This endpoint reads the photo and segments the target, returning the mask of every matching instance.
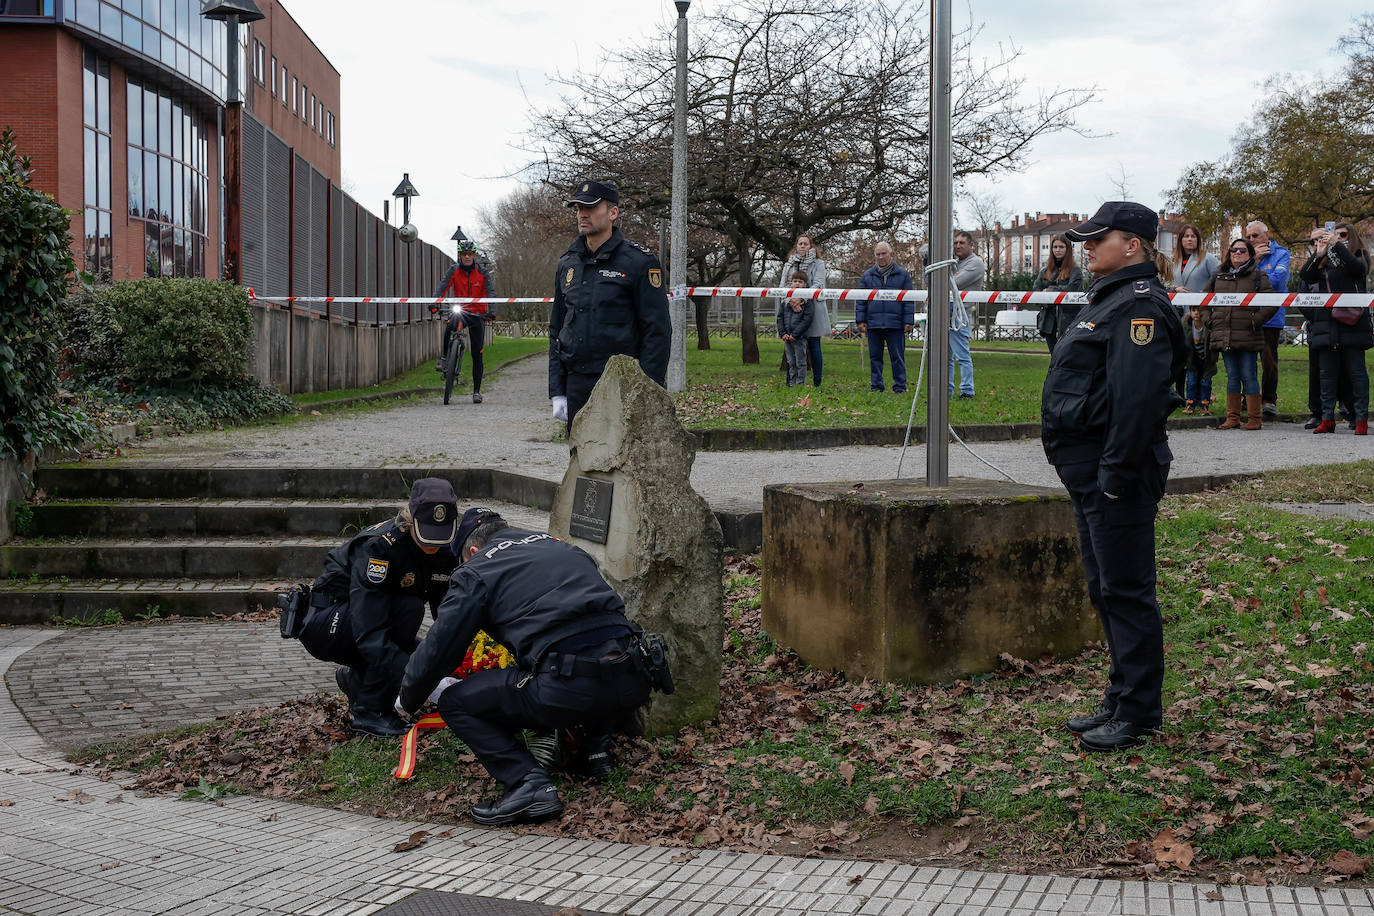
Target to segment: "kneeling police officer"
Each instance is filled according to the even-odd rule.
[[[352,731],[378,737],[396,737],[408,729],[390,707],[415,644],[427,600],[436,609],[458,560],[452,546],[458,517],[455,492],[447,480],[424,477],[413,484],[410,500],[395,519],[371,526],[328,553],[322,574],[313,584],[310,597],[311,609],[298,638],[311,656],[343,666],[336,671],[336,681],[349,700]]]
[[[646,637],[625,617],[623,601],[600,574],[593,559],[583,551],[547,534],[513,528],[492,509],[472,508],[465,513],[455,541],[462,564],[452,575],[449,591],[439,607],[437,619],[409,661],[395,706],[399,714],[411,717],[430,697],[452,730],[506,790],[499,798],[473,805],[472,818],[485,826],[537,821],[560,815],[564,807],[548,774],[516,738],[519,729],[562,730],[580,725],[601,736],[647,700],[652,686],[672,691],[662,655],[648,662],[655,637]],[[461,663],[466,650],[479,628],[509,648],[520,666],[477,672],[460,681],[445,677]]]

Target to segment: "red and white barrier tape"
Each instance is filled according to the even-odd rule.
[[[1305,293],[1172,293],[1169,298],[1178,306],[1239,307],[1244,306],[1327,307],[1374,307],[1374,294],[1345,293],[1339,294]],[[688,297],[767,298],[798,297],[844,301],[899,301],[926,302],[929,292],[922,290],[880,290],[833,288],[721,287],[692,286],[683,291]],[[553,297],[447,297],[278,297],[257,295],[250,287],[248,293],[251,300],[275,303],[351,303],[451,305],[534,303],[551,303]],[[1069,305],[1088,303],[1084,293],[1011,291],[966,291],[959,294],[965,303]]]

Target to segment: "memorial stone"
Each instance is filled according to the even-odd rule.
[[[613,356],[585,406],[578,412],[570,434],[570,462],[550,513],[549,532],[594,556],[603,574],[625,601],[628,616],[646,631],[666,634],[677,691],[671,695],[654,694],[643,715],[646,735],[671,734],[683,726],[712,719],[718,710],[723,641],[721,528],[706,500],[691,488],[690,475],[696,453],[690,436],[678,421],[668,392],[648,378],[631,357]]]

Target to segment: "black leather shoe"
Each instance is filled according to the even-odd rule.
[[[615,761],[611,751],[612,740],[610,734],[598,733],[585,736],[586,757],[584,765],[587,779],[594,784],[599,784],[605,781],[610,775],[615,765]]]
[[[359,710],[353,713],[351,727],[353,732],[373,737],[392,738],[403,736],[409,730],[409,726],[393,713],[389,712],[383,713]]]
[[[1262,415],[1267,418],[1272,418],[1278,415],[1276,405],[1269,403],[1262,404]]]
[[[1081,734],[1079,739],[1082,749],[1097,752],[1107,752],[1137,747],[1157,731],[1157,727],[1144,726],[1113,718],[1102,725]]]
[[[474,821],[485,826],[501,826],[517,823],[532,823],[561,815],[564,807],[553,783],[544,770],[537,768],[529,772],[518,784],[508,789],[500,798],[472,805],[471,814]]]
[[[961,392],[958,396],[958,399],[965,400],[965,399],[970,400],[975,399],[975,395]]]
[[[1066,730],[1072,734],[1079,735],[1105,724],[1112,719],[1113,712],[1104,705],[1091,714],[1070,718],[1065,724]]]
[[[335,676],[336,683],[340,690],[347,698],[351,706],[356,701],[357,687],[352,670],[348,667],[340,667],[336,669]]]
[[[1321,417],[1310,417],[1308,421],[1306,421],[1303,428],[1309,430],[1314,429],[1321,424]]]

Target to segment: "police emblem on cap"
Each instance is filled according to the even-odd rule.
[[[415,579],[415,574],[412,572],[408,572],[402,577],[400,584],[401,588],[408,588],[414,585]]]
[[[435,523],[441,523],[445,520],[447,513],[447,509],[445,505],[441,504],[437,504],[433,508],[432,516]]]
[[[648,279],[651,286],[657,288],[661,287],[662,278],[661,273],[661,269],[655,268],[648,269]]]
[[[584,184],[581,189],[581,192],[589,192],[590,188],[590,184]]]
[[[570,287],[574,276],[575,268],[569,268],[566,273],[564,282],[565,288]]]
[[[1155,333],[1155,319],[1139,318],[1131,320],[1131,339],[1134,344],[1142,346],[1147,345],[1153,341]]]

